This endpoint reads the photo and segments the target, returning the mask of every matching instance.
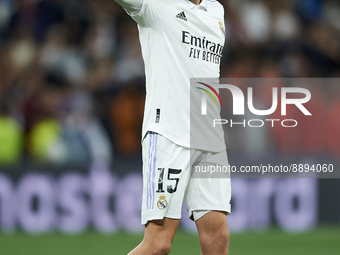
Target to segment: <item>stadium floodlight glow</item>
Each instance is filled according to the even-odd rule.
[[[281,88],[281,115],[284,116],[287,114],[287,105],[291,104],[294,105],[305,115],[311,116],[312,114],[302,105],[310,101],[311,97],[310,91],[304,88],[290,87]],[[245,115],[245,98],[244,94],[241,89],[234,85],[226,84],[218,84],[213,86],[216,89],[227,89],[231,92],[233,99],[233,115]],[[269,115],[273,113],[277,110],[278,104],[278,90],[275,86],[273,89],[272,98],[272,105],[270,109],[264,110],[259,110],[254,108],[253,101],[253,88],[248,87],[247,92],[248,90],[247,97],[248,108],[250,112],[256,115],[263,116]],[[206,93],[202,94],[201,105],[202,106],[201,111],[202,115],[207,115],[207,97]],[[287,97],[287,93],[299,93],[304,95],[304,98],[296,98],[292,99]]]

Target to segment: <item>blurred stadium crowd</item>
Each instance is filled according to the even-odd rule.
[[[12,164],[29,161],[62,164],[66,163],[85,164],[92,160],[112,161],[114,157],[134,157],[140,154],[141,126],[145,94],[144,89],[144,69],[136,25],[113,0],[0,0],[0,164]],[[221,77],[326,77],[340,77],[340,1],[333,0],[220,0],[226,11],[226,44],[221,69]],[[262,151],[272,150],[280,154],[293,153],[332,154],[340,158],[340,86],[316,87],[312,95],[316,99],[311,107],[316,116],[313,122],[304,124],[294,136],[288,136],[282,128],[263,134],[268,141]],[[230,139],[229,150],[246,151],[259,146],[258,135],[253,132],[254,139]],[[321,135],[328,120],[332,121],[326,135]],[[256,95],[260,98],[263,93],[259,91]]]

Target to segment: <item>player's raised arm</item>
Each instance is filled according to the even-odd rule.
[[[117,3],[121,5],[132,18],[136,21],[139,26],[144,27],[148,27],[152,26],[155,22],[161,18],[161,14],[166,8],[165,4],[167,4],[168,0],[115,0]]]
[[[133,14],[134,14],[140,11],[143,4],[144,0],[115,0],[118,4],[122,6],[128,13]]]

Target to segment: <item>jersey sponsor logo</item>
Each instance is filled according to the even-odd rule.
[[[161,195],[163,196],[160,196],[158,201],[157,202],[157,207],[161,210],[167,209],[166,208],[168,205],[168,203],[165,196]]]
[[[223,50],[224,46],[219,43],[216,43],[207,39],[205,36],[201,37],[190,34],[190,32],[186,31],[182,31],[182,43],[191,45],[192,46],[193,46],[204,49],[209,50],[213,53],[220,55],[221,55]]]
[[[219,64],[222,56],[222,52],[224,47],[224,44],[217,43],[207,39],[205,36],[202,37],[194,35],[187,31],[182,31],[182,43],[185,44],[190,45],[192,46],[189,53],[189,57],[197,59],[201,59],[205,61],[214,63]]]
[[[183,19],[181,20],[187,21],[186,15],[185,14],[183,10],[182,12],[176,15],[176,18]]]
[[[222,33],[225,38],[225,29],[223,23],[219,21],[220,22],[218,22]]]

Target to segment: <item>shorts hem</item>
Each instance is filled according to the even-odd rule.
[[[146,219],[142,219],[141,224],[141,225],[145,225],[150,221],[157,220],[161,220],[165,218],[173,219],[178,220],[182,219],[181,218],[181,216],[169,216],[165,215],[167,216],[151,217],[150,217]]]
[[[226,215],[230,215],[231,214],[231,210],[230,206],[229,208],[222,208],[212,209],[210,208],[208,209],[201,207],[198,209],[188,210],[189,216],[189,218],[193,221],[195,221],[192,216],[194,211],[218,211],[226,213]]]

